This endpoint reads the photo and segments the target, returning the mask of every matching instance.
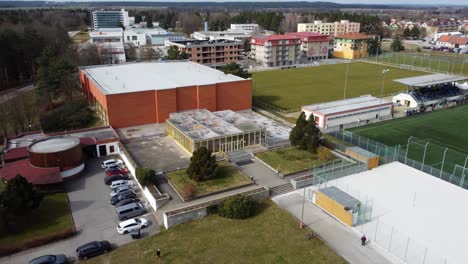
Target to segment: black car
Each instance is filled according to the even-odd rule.
[[[131,203],[140,202],[140,199],[134,198],[130,198],[122,200],[118,202],[113,206],[117,207],[129,204]]]
[[[112,182],[120,180],[128,180],[129,178],[128,176],[120,174],[115,175],[109,176],[108,176],[104,178],[104,182],[106,185],[110,185]]]
[[[125,199],[134,198],[136,198],[136,194],[131,190],[127,190],[122,192],[117,195],[113,196],[111,199],[111,204],[114,205],[119,202]]]
[[[61,254],[59,255],[46,255],[33,259],[28,262],[28,264],[63,264],[67,263],[67,258],[65,255]]]
[[[76,249],[76,252],[78,259],[82,260],[83,259],[87,259],[91,257],[106,253],[111,250],[111,244],[107,241],[94,241],[89,243],[82,245]]]
[[[105,169],[106,172],[110,172],[121,171],[121,167],[119,166],[115,166],[117,167],[112,167]]]

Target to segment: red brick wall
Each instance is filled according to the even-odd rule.
[[[82,85],[84,85],[82,88],[84,93],[88,98],[88,103],[92,105],[94,105],[95,100],[97,100],[104,108],[104,109],[108,110],[107,105],[107,100],[106,95],[104,95],[94,83],[93,81],[86,77],[86,76],[83,71],[80,71],[80,81]]]
[[[110,125],[115,128],[119,128],[152,123],[156,123],[157,119],[155,113],[156,106],[155,97],[155,91],[144,91],[142,92],[133,93],[113,94],[107,96],[108,106],[108,116]]]
[[[212,84],[214,85],[210,85],[198,86],[197,92],[198,96],[198,109],[206,109],[210,111],[216,111],[217,100],[216,93],[217,89],[216,88],[216,84]]]
[[[160,90],[156,91],[156,101],[157,107],[156,111],[157,117],[157,123],[161,123],[165,122],[166,119],[169,118],[169,114],[172,113],[177,112],[177,98],[176,89],[168,89],[166,90]]]
[[[226,83],[221,83],[217,84],[217,93],[216,91],[217,99],[217,103],[216,110],[231,110],[236,111],[250,109],[252,108],[252,85],[251,80],[247,80],[243,81],[234,82]]]
[[[195,86],[191,87],[176,88],[177,100],[177,111],[183,111],[188,110],[195,109],[198,107],[197,98],[197,88],[198,87]]]

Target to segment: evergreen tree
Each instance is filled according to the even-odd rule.
[[[378,36],[376,36],[373,38],[368,39],[367,44],[368,42],[368,52],[369,56],[381,54],[382,53],[381,42]]]
[[[306,116],[304,112],[301,112],[301,114],[297,120],[296,125],[292,130],[290,134],[290,141],[292,146],[297,146],[299,149],[306,150],[312,153],[316,153],[319,145],[320,134],[320,130],[316,127],[313,114],[310,116],[308,120],[306,120]]]
[[[185,60],[189,58],[189,54],[188,54],[185,52],[180,52],[177,47],[178,46],[171,46],[168,51],[168,55],[167,55],[166,59],[171,60]]]
[[[211,154],[213,153],[205,147],[201,147],[193,152],[193,156],[190,159],[190,164],[187,169],[187,173],[191,179],[197,181],[201,181],[210,179],[215,177],[218,171],[218,165],[216,161],[216,157]]]
[[[33,185],[26,180],[25,178],[18,174],[16,177],[8,181],[6,187],[5,191],[0,193],[0,213],[7,230],[10,232],[19,232],[27,224],[28,218],[33,210],[39,207],[43,197],[43,195],[33,189]]]
[[[251,74],[242,68],[239,64],[235,63],[230,63],[220,68],[226,74],[231,74],[244,78],[248,78],[252,75]]]
[[[403,46],[401,41],[399,37],[397,35],[393,40],[390,46],[390,49],[394,52],[398,52],[404,50],[404,46]]]

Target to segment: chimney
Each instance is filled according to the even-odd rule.
[[[208,22],[206,21],[204,21],[204,32],[208,32]]]

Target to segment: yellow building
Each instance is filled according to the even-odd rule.
[[[368,57],[368,44],[367,42],[370,36],[364,34],[358,33],[347,33],[345,34],[341,34],[336,36],[334,42],[333,57],[347,59],[364,58]]]

